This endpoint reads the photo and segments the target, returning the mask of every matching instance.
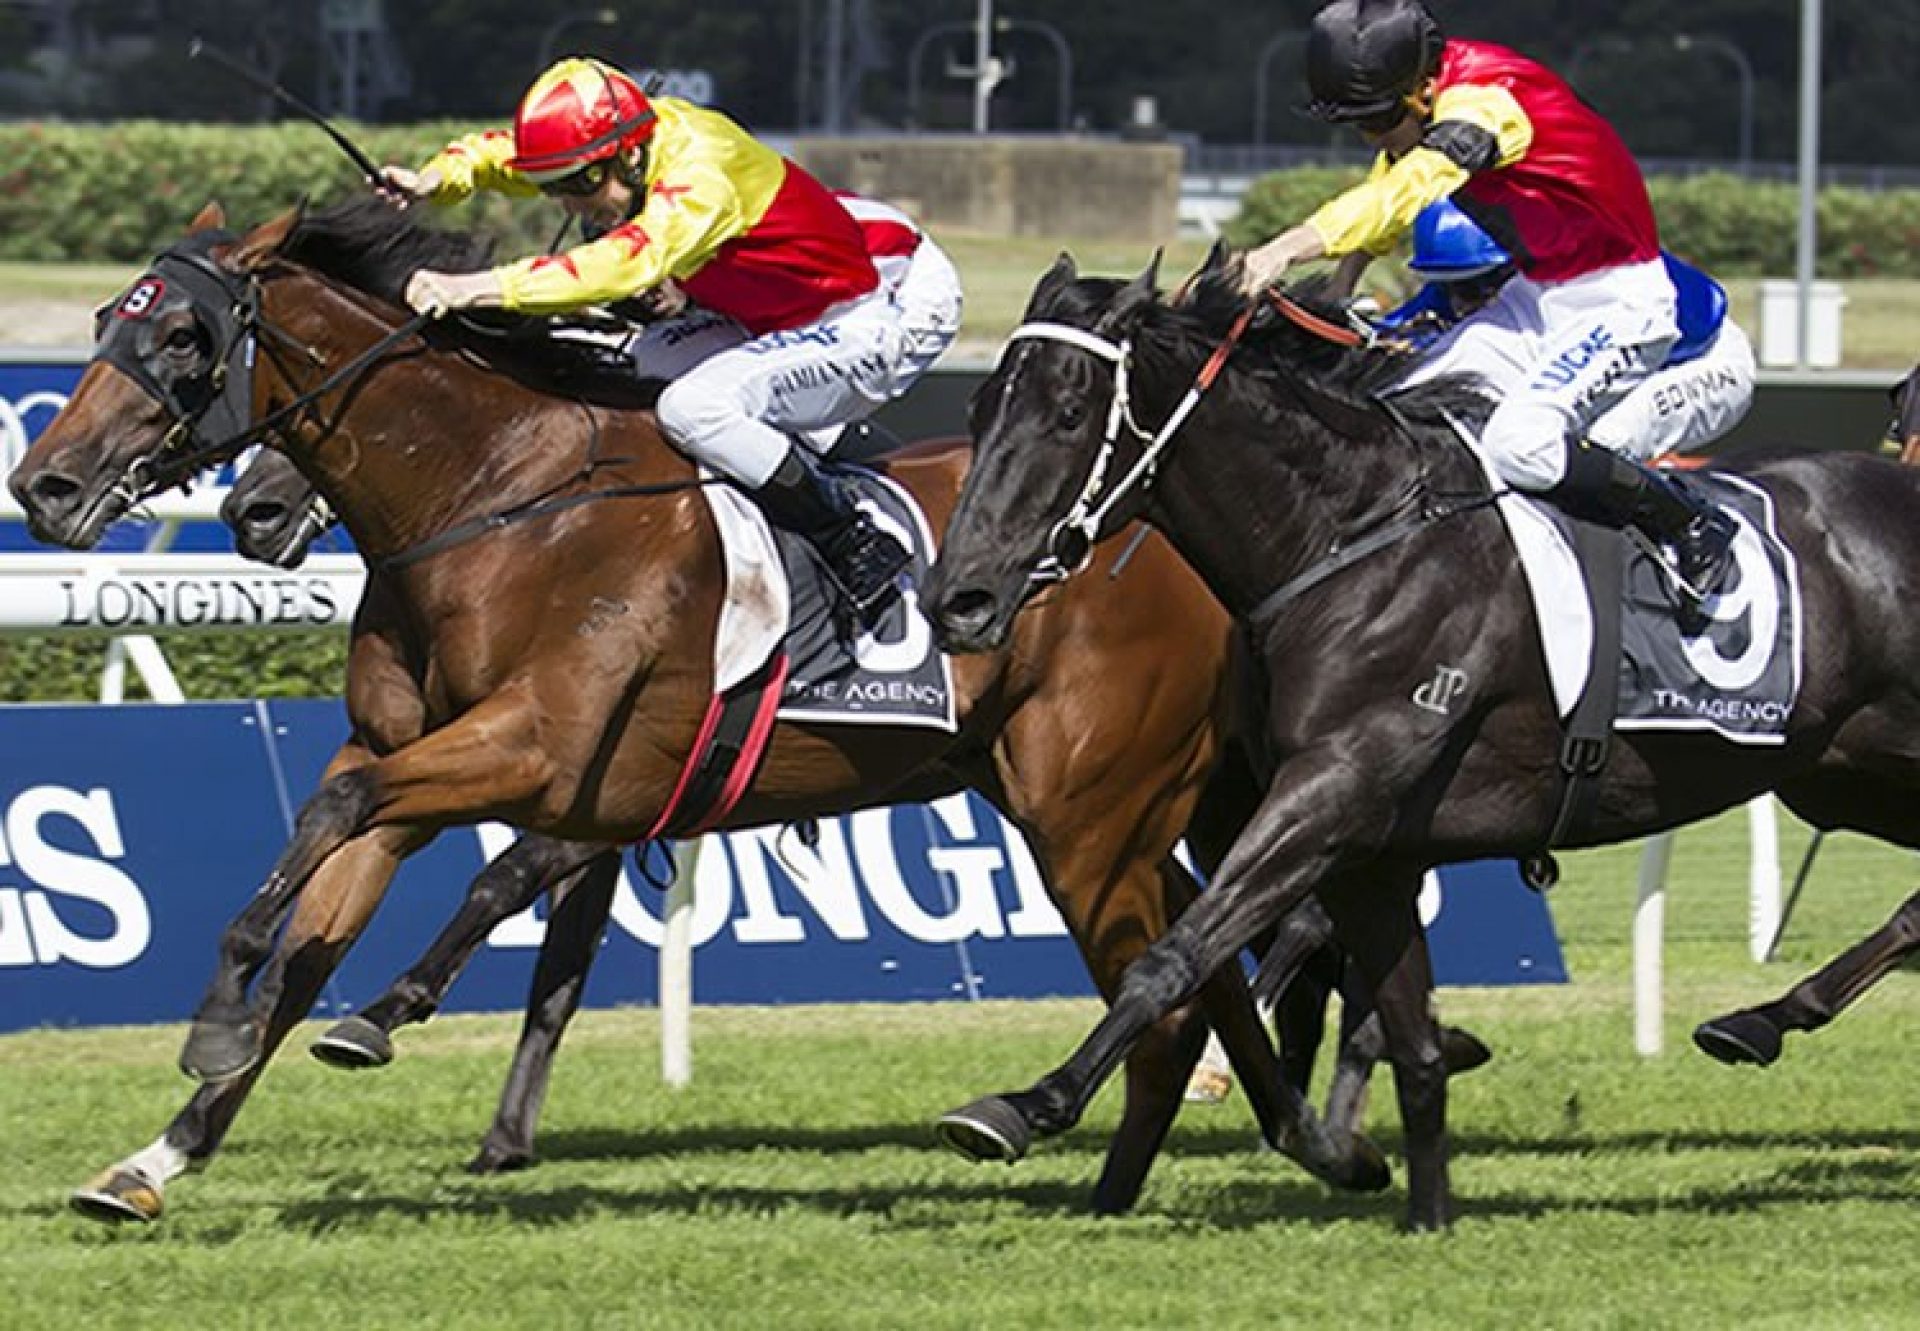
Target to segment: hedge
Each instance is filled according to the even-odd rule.
[[[1799,195],[1792,184],[1747,181],[1731,175],[1713,174],[1691,177],[1655,177],[1649,185],[1666,247],[1715,274],[1726,277],[1790,275],[1794,269]],[[1817,202],[1819,238],[1818,272],[1824,277],[1920,277],[1920,190],[1871,191],[1834,187],[1821,190]],[[1249,190],[1227,233],[1233,244],[1246,245],[1274,235],[1308,216],[1321,202],[1362,177],[1358,170],[1301,169],[1262,177]]]
[[[300,123],[258,127],[195,126],[168,122],[127,122],[105,125],[11,122],[0,125],[0,260],[139,262],[175,238],[203,203],[217,198],[237,224],[263,221],[304,195],[324,202],[357,189],[357,170],[314,127]],[[1792,185],[1707,175],[1653,180],[1654,203],[1670,249],[1724,276],[1787,275],[1793,271],[1798,195]],[[1864,191],[1834,187],[1819,194],[1820,272],[1825,277],[1920,276],[1920,191]],[[1290,226],[1360,174],[1352,169],[1304,168],[1267,176],[1254,183],[1227,234],[1244,245]],[[504,254],[544,249],[557,224],[551,205],[487,196],[445,216],[450,225],[481,227],[500,236]],[[346,126],[347,133],[375,160],[416,164],[472,125],[445,123],[398,127]]]
[[[226,127],[144,122],[86,125],[21,122],[0,124],[0,260],[138,263],[177,238],[205,202],[219,201],[236,227],[264,222],[304,197],[319,202],[342,198],[360,188],[358,169],[313,126]],[[504,254],[545,249],[559,223],[553,205],[489,194],[443,216],[448,225],[486,229],[500,236]],[[472,125],[439,124],[401,128],[345,126],[346,134],[376,163],[418,164]]]
[[[186,633],[156,637],[188,699],[196,699],[335,697],[344,689],[348,638],[340,630],[290,633]],[[96,702],[110,637],[106,633],[0,636],[0,702]],[[144,698],[137,674],[127,671],[128,698]]]

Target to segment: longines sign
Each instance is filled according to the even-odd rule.
[[[220,929],[249,899],[285,841],[292,814],[347,731],[337,702],[0,708],[0,1028],[169,1021],[189,1016],[210,974]],[[1090,993],[1085,972],[1025,843],[980,799],[958,795],[930,805],[876,809],[822,822],[817,843],[773,828],[732,833],[705,842],[695,879],[695,995],[701,1003],[904,1001]],[[1503,864],[1448,869],[1422,902],[1443,983],[1545,983],[1565,976],[1544,903]],[[404,907],[379,914],[324,994],[323,1010],[341,1013],[367,1003],[423,951],[485,862],[512,841],[508,828],[453,829],[405,865],[391,890]],[[663,897],[647,878],[662,876],[659,851],[646,877],[626,866],[587,1000],[596,1004],[655,1002]],[[502,923],[449,996],[452,1010],[520,1008],[545,920],[538,910]]]
[[[280,572],[228,555],[120,555],[0,554],[0,630],[98,629],[121,632],[162,630],[345,627],[350,621],[364,585],[364,567],[357,557],[345,555],[315,556],[297,572]]]

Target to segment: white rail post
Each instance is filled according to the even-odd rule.
[[[1657,1056],[1663,1048],[1663,937],[1666,876],[1671,857],[1674,834],[1667,831],[1645,841],[1640,865],[1638,898],[1634,914],[1632,935],[1635,1050],[1642,1056]]]
[[[702,841],[693,839],[673,844],[674,876],[667,893],[659,960],[659,993],[661,1032],[661,1067],[664,1084],[677,1088],[689,1085],[692,1074],[691,1022],[692,997],[692,933],[695,881]]]
[[[1767,961],[1779,932],[1782,913],[1782,900],[1777,809],[1772,795],[1761,795],[1750,802],[1749,927],[1750,958],[1757,963]]]

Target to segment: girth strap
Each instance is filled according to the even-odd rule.
[[[1585,522],[1573,523],[1573,540],[1580,565],[1586,570],[1593,612],[1593,634],[1589,668],[1585,686],[1565,724],[1558,764],[1564,782],[1560,807],[1543,849],[1550,850],[1583,833],[1592,818],[1610,749],[1612,728],[1618,705],[1627,539],[1621,532]]]

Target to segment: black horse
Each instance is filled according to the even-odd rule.
[[[1730,1013],[1701,1024],[1692,1034],[1696,1045],[1704,1052],[1725,1063],[1770,1065],[1779,1058],[1786,1032],[1816,1030],[1829,1023],[1882,978],[1920,951],[1920,892],[1907,899],[1881,928],[1772,1002]]]
[[[974,400],[975,461],[923,602],[949,650],[981,650],[1002,639],[1032,591],[1134,516],[1160,527],[1254,638],[1269,668],[1264,738],[1273,769],[1262,804],[1197,906],[1133,965],[1109,1014],[1070,1060],[1027,1091],[975,1102],[942,1121],[948,1143],[977,1158],[1018,1158],[1034,1137],[1068,1129],[1138,1034],[1305,896],[1317,892],[1378,995],[1408,1143],[1410,1224],[1439,1227],[1451,1219],[1442,1059],[1414,902],[1421,872],[1438,863],[1545,852],[1562,803],[1561,730],[1522,573],[1496,512],[1460,498],[1486,491],[1483,473],[1456,436],[1486,408],[1459,384],[1440,384],[1380,401],[1400,369],[1393,356],[1264,317],[1247,330],[1208,392],[1241,310],[1232,267],[1213,260],[1181,307],[1159,301],[1152,269],[1132,282],[1080,278],[1064,257],[1037,285],[1021,329]],[[1920,476],[1873,457],[1832,455],[1762,462],[1741,470],[1773,496],[1781,531],[1800,559],[1806,649],[1803,682],[1782,745],[1741,749],[1711,735],[1636,732],[1616,736],[1578,845],[1613,842],[1688,823],[1772,789],[1814,826],[1854,828],[1904,845],[1920,844],[1920,629],[1910,612],[1920,560]],[[1443,670],[1455,685],[1443,707],[1417,705],[1414,694]]]
[[[1920,950],[1920,893],[1908,899],[1882,927],[1772,1002],[1720,1016],[1699,1025],[1692,1036],[1698,1048],[1724,1063],[1770,1065],[1779,1058],[1786,1032],[1811,1031],[1824,1027],[1880,980]],[[1913,369],[1890,391],[1893,413],[1888,435],[1903,465],[1920,467],[1920,367]]]

